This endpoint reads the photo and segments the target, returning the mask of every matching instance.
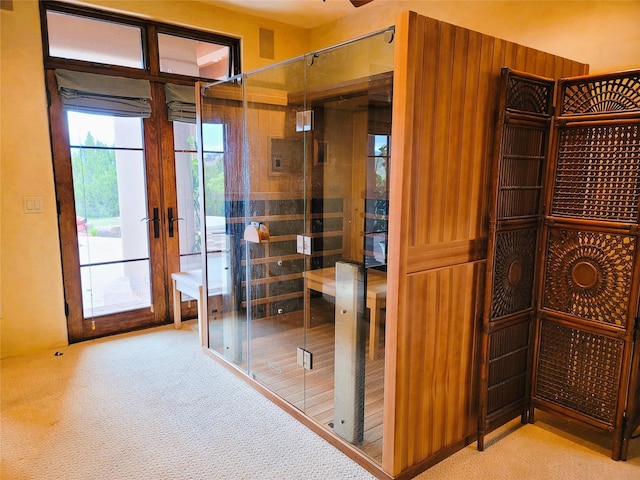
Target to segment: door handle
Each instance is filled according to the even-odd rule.
[[[185,220],[183,218],[175,217],[173,215],[173,208],[169,206],[168,211],[168,229],[169,237],[174,237],[174,222],[181,220]]]
[[[159,209],[154,207],[153,212],[153,218],[145,218],[141,219],[141,222],[144,221],[148,223],[152,220],[154,224],[153,228],[154,232],[154,238],[159,238],[160,232],[160,228],[159,221],[160,223],[159,214]]]

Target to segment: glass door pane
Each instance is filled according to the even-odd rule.
[[[142,120],[138,118],[124,118],[68,112],[68,120],[78,232],[78,239],[84,318],[90,318],[152,306],[151,293],[148,227],[144,220],[147,214],[145,162],[142,141]]]
[[[393,74],[393,46],[391,32],[385,32],[315,54],[306,61],[307,94],[305,107],[313,113],[313,127],[310,140],[312,157],[309,163],[307,201],[311,205],[309,222],[312,245],[310,268],[305,274],[307,291],[305,295],[310,323],[306,333],[306,347],[313,353],[314,367],[306,376],[305,391],[306,413],[375,460],[381,463],[384,368],[384,324],[386,300],[386,239],[388,212],[389,141],[391,132],[391,105]]]
[[[250,349],[250,373],[256,380],[299,409],[305,410],[304,386],[306,362],[303,286],[303,273],[310,259],[297,249],[298,239],[308,231],[306,191],[308,187],[306,176],[310,131],[296,122],[304,110],[304,59],[300,59],[247,75],[244,81],[246,126],[247,208],[245,246]],[[252,235],[256,230],[263,235],[256,236]]]

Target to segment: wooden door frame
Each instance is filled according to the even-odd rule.
[[[171,321],[170,289],[170,269],[174,265],[168,261],[171,251],[167,248],[177,249],[177,234],[171,243],[166,238],[166,216],[161,212],[160,237],[154,240],[153,223],[149,221],[149,259],[152,277],[152,308],[141,308],[109,315],[112,320],[96,322],[85,318],[83,311],[73,181],[70,147],[66,117],[58,93],[54,69],[46,69],[46,83],[50,101],[49,112],[50,130],[59,231],[68,337],[70,343],[157,325]],[[173,134],[170,122],[156,118],[144,119],[144,153],[147,182],[147,200],[148,216],[152,217],[154,208],[160,208],[160,212],[164,211],[164,194],[175,206],[175,179],[173,192],[162,184],[164,178],[170,178],[176,167],[165,159],[169,155],[173,156],[173,147],[161,160],[160,155],[165,145],[173,142]],[[164,99],[163,88],[155,88],[154,103],[156,110]],[[153,280],[163,279],[162,283]],[[170,165],[172,170],[165,170]]]

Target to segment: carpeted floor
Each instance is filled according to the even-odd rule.
[[[1,361],[1,479],[10,480],[222,479],[245,480],[280,479],[310,480],[373,479],[370,474],[204,354],[198,345],[196,326],[191,320],[180,331],[168,326],[74,345],[49,352]],[[607,439],[540,415],[535,425],[520,426],[516,421],[490,435],[486,452],[478,452],[474,443],[422,474],[419,479],[612,479],[640,479],[640,439],[632,441],[627,463],[610,460]]]

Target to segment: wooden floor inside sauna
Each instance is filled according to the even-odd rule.
[[[305,331],[302,326],[302,312],[291,313],[287,321],[281,321],[276,317],[256,321],[252,333],[251,361],[253,378],[293,405],[328,430],[333,431],[334,412],[334,305],[320,297],[312,300],[312,326]],[[379,464],[382,458],[382,428],[384,372],[384,347],[380,345],[374,360],[369,358],[369,327],[367,322],[366,329],[364,408],[364,435],[362,441],[353,444]],[[297,363],[297,350],[300,346],[313,354],[312,370],[306,370]],[[243,359],[246,359],[246,343],[243,347]],[[381,331],[380,338],[385,338]],[[247,365],[241,365],[245,370]]]

